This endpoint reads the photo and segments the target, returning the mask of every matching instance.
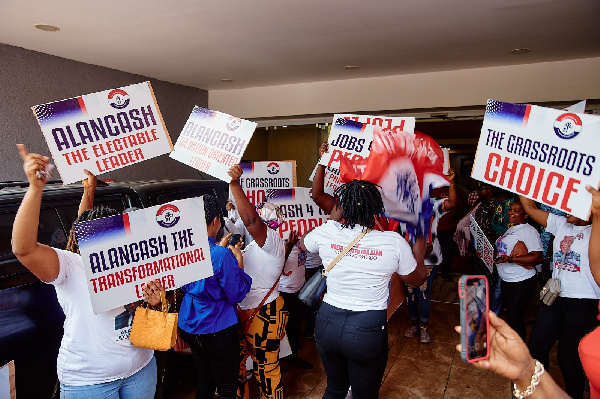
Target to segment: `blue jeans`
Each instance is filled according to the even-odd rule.
[[[126,378],[99,384],[83,386],[71,386],[60,384],[61,391],[60,396],[61,399],[152,399],[155,393],[157,378],[157,372],[156,361],[153,356],[151,361],[143,368],[136,373]]]
[[[578,351],[579,341],[592,329],[598,325],[598,299],[585,299],[558,297],[551,307],[541,303],[529,340],[529,347],[532,357],[539,360],[548,370],[549,364],[549,352],[554,344],[558,339],[557,359],[565,381],[565,391],[573,398],[582,398],[585,380],[583,370]]]
[[[327,376],[327,386],[323,399],[345,398],[351,385],[354,399],[368,399],[377,398],[387,361],[388,353],[388,340],[386,310],[352,311],[337,308],[323,302],[316,317],[315,336],[318,352]]]
[[[213,398],[217,387],[219,399],[236,398],[238,372],[240,365],[240,345],[238,329],[238,323],[215,333],[199,334],[191,334],[179,328],[180,337],[189,345],[193,355],[198,377],[198,388],[196,394],[196,399]]]
[[[428,323],[430,316],[431,289],[437,272],[438,265],[434,265],[424,284],[419,287],[412,287],[406,286],[408,306],[408,309],[411,320],[415,321],[418,319],[424,323]]]

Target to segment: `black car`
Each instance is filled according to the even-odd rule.
[[[11,251],[11,241],[12,227],[17,210],[27,189],[28,182],[0,183],[0,367],[12,360],[15,364],[16,391],[20,398],[51,398],[57,381],[56,361],[63,332],[64,315],[57,299],[54,287],[40,281],[18,261]],[[209,194],[216,195],[225,208],[228,187],[225,182],[214,180],[191,180],[125,182],[121,183],[104,183],[99,181],[93,205],[103,205],[122,211],[128,208],[143,208],[166,203],[176,200]],[[42,201],[38,234],[38,242],[62,249],[66,247],[68,234],[76,217],[83,190],[82,184],[63,186],[59,180],[46,185]]]

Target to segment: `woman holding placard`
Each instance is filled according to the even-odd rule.
[[[526,337],[526,330],[524,316],[530,298],[537,286],[537,276],[535,268],[542,260],[543,250],[540,235],[532,226],[525,222],[530,217],[524,212],[523,207],[519,201],[515,201],[511,204],[508,214],[508,221],[512,225],[496,242],[496,256],[494,261],[501,279],[502,302],[507,312],[507,319],[509,326],[515,330],[524,342]]]
[[[37,235],[43,191],[48,177],[45,172],[49,169],[49,157],[28,152],[24,145],[20,144],[18,148],[24,163],[23,168],[29,182],[29,186],[14,220],[12,235],[12,249],[18,260],[42,281],[54,285],[59,302],[65,314],[64,334],[58,354],[57,369],[61,390],[61,398],[70,399],[109,398],[113,399],[142,398],[153,398],[155,391],[157,374],[153,351],[135,347],[116,325],[116,321],[123,312],[123,308],[111,310],[97,315],[93,314],[82,259],[78,252],[78,247],[72,229],[68,246],[72,250],[61,250],[37,243]],[[83,181],[84,191],[77,221],[91,220],[118,214],[116,210],[101,207],[92,209],[96,179],[92,174],[86,171],[88,178]],[[160,302],[159,293],[165,291],[159,284],[152,283],[153,290],[146,290],[150,304],[155,306]]]
[[[590,222],[583,220],[571,215],[558,216],[539,209],[532,200],[520,196],[524,210],[534,221],[543,226],[555,237],[553,244],[553,279],[560,281],[560,294],[551,305],[541,303],[529,340],[529,348],[533,357],[541,361],[547,369],[550,361],[548,355],[554,343],[558,340],[558,362],[564,378],[567,393],[574,398],[582,398],[585,378],[578,352],[578,344],[585,334],[598,324],[598,300],[600,296],[600,288],[596,283],[590,269],[588,254],[591,232]]]

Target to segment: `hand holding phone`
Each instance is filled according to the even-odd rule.
[[[232,235],[229,239],[227,246],[234,246],[234,247],[241,241],[243,246],[243,237],[240,235],[242,234],[232,234]]]
[[[460,278],[458,287],[460,300],[461,338],[461,344],[462,346],[461,355],[464,361],[470,363],[489,358],[489,307],[488,282],[486,276],[471,276],[465,275]]]

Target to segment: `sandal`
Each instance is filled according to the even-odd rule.
[[[406,331],[404,335],[408,338],[412,338],[416,336],[418,330],[416,326],[412,326],[407,330]]]
[[[427,327],[421,327],[420,334],[420,343],[422,343],[427,344],[431,342],[431,339],[428,333]]]

